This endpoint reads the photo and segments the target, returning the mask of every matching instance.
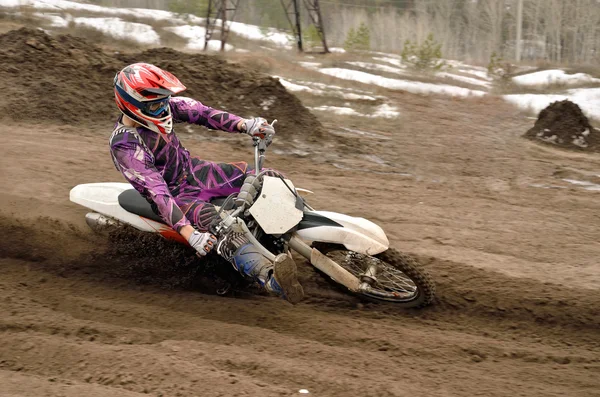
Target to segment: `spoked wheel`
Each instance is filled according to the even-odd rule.
[[[432,302],[435,295],[435,286],[430,276],[414,258],[391,249],[375,256],[371,256],[346,250],[343,246],[324,244],[317,244],[316,248],[358,278],[361,282],[361,290],[358,295],[370,300],[392,302],[405,308],[426,306]]]

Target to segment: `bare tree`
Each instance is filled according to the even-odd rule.
[[[505,14],[505,0],[482,0],[482,11],[481,18],[483,30],[487,33],[490,52],[502,53],[502,46],[503,42],[502,38],[503,26]]]
[[[321,4],[327,36],[332,46],[342,46],[351,27],[356,30],[363,22],[370,28],[372,50],[400,52],[406,39],[419,43],[424,41],[431,32],[442,45],[442,51],[445,57],[462,58],[483,62],[489,61],[491,53],[495,52],[507,59],[513,59],[515,53],[517,0],[406,0],[401,2],[364,0],[329,0]],[[525,61],[546,60],[554,62],[591,63],[600,59],[600,0],[523,0],[522,44],[522,56]],[[285,15],[280,10],[280,0],[242,0],[245,12],[239,14],[242,22],[275,26],[287,26]],[[165,1],[161,0],[129,0],[134,1]]]

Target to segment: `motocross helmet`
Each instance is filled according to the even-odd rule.
[[[116,74],[114,81],[114,87],[115,101],[121,112],[135,121],[151,130],[161,134],[168,134],[172,132],[173,123],[171,111],[169,104],[170,97],[187,89],[174,75],[151,64],[143,63],[135,63],[126,67]]]

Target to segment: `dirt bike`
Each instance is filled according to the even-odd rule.
[[[317,211],[308,204],[305,197],[313,193],[307,189],[296,188],[289,179],[264,175],[263,166],[268,143],[265,139],[254,138],[254,174],[261,182],[256,199],[247,205],[235,200],[236,194],[211,200],[212,204],[226,210],[222,212],[222,220],[213,226],[213,232],[219,235],[233,231],[243,234],[272,262],[278,254],[295,251],[307,259],[313,266],[347,291],[367,300],[393,302],[399,307],[420,307],[430,304],[434,299],[435,287],[430,276],[415,259],[390,248],[385,232],[377,225],[365,219],[327,211]],[[126,224],[145,232],[158,233],[164,237],[187,244],[184,238],[164,223],[152,209],[148,201],[129,184],[110,182],[83,184],[74,187],[70,192],[70,200],[94,211],[86,214],[86,221],[90,227]]]

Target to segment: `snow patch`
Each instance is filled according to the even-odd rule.
[[[157,20],[177,20],[182,21],[174,13],[162,10],[135,8],[123,8],[105,7],[91,4],[87,4],[63,0],[0,0],[0,6],[7,7],[11,7],[30,6],[39,9],[46,9],[59,11],[64,10],[77,10],[86,11],[94,13],[100,13],[124,16],[142,17]]]
[[[331,53],[346,53],[346,50],[342,48],[338,47],[330,47],[328,48]]]
[[[360,67],[366,69],[379,71],[398,74],[406,74],[405,70],[398,68],[385,65],[364,62],[354,61],[349,61],[345,63],[352,65]]]
[[[326,68],[318,70],[319,72],[342,79],[356,81],[367,84],[371,84],[391,89],[406,91],[419,94],[442,94],[454,96],[482,96],[487,94],[484,91],[472,90],[460,87],[443,84],[435,84],[395,79],[388,78],[364,72],[339,68]]]
[[[230,31],[241,37],[245,38],[249,40],[266,41],[284,47],[291,47],[290,43],[294,39],[288,34],[280,31],[274,28],[260,28],[260,27],[239,22],[229,22]],[[222,22],[218,21],[219,25]]]
[[[569,179],[561,179],[564,181],[575,185],[582,186],[583,189],[590,191],[600,191],[600,185],[591,182]]]
[[[600,83],[600,79],[594,78],[588,74],[582,73],[568,74],[561,70],[546,70],[513,77],[512,80],[516,84],[524,86],[544,86],[556,84],[573,85],[595,83]]]
[[[266,41],[281,46],[288,47],[290,39],[289,35],[274,28],[267,28],[263,29],[257,26],[236,22],[227,22],[230,28],[230,32],[232,32],[239,36],[249,40],[262,41]],[[206,32],[204,26],[190,25],[185,25],[171,28],[173,32],[194,41],[187,45],[191,48],[204,48],[204,36]],[[219,26],[222,22],[220,19],[214,22]],[[234,47],[226,45],[226,51]],[[220,43],[220,41],[216,40],[214,41]]]
[[[393,58],[387,57],[373,57],[373,60],[381,61],[382,62],[386,62],[396,66],[406,68],[406,65],[403,65],[400,59]]]
[[[310,109],[318,111],[324,111],[334,113],[340,115],[363,116],[365,116],[364,115],[349,107],[343,107],[331,106],[323,105],[323,106],[308,108]]]
[[[19,7],[21,4],[21,2],[17,0],[0,0],[0,6],[7,7]]]
[[[368,100],[383,99],[387,98],[384,96],[378,95],[374,95],[373,92],[369,91],[352,88],[338,86],[336,85],[330,85],[318,82],[312,81],[298,81],[298,83],[305,84],[310,86],[317,87],[324,90],[337,90],[343,93],[344,95],[343,97],[347,99],[364,99]]]
[[[290,92],[306,92],[314,95],[339,97],[352,100],[366,100],[375,101],[377,98],[367,95],[357,94],[350,92],[342,92],[340,87],[334,86],[330,86],[323,84],[319,85],[324,89],[312,88],[305,85],[297,84],[277,76],[272,77],[278,78],[281,84]]]
[[[339,95],[335,94],[337,95],[335,96],[339,96],[345,99],[354,100],[364,100],[373,101],[377,100],[377,98],[369,95],[358,94],[350,92],[345,93],[340,91]]]
[[[320,90],[316,90],[306,86],[293,83],[278,76],[273,76],[274,78],[278,78],[280,83],[289,91],[294,92],[302,92],[319,93],[323,92]]]
[[[207,48],[210,51],[221,51],[222,43],[220,40],[209,40]],[[185,46],[191,49],[205,50],[204,49],[204,42],[201,43],[203,44],[199,47],[193,47],[189,45],[191,44],[189,44]],[[230,51],[234,48],[232,45],[225,43],[224,51]]]
[[[170,27],[166,29],[188,40],[186,47],[195,50],[203,50],[205,45],[205,39],[206,31],[205,27],[194,25],[184,25],[182,26]],[[221,47],[221,40],[209,40],[208,45],[208,49],[212,51],[220,51]],[[225,47],[225,51],[230,51],[234,47],[226,43]]]
[[[48,13],[37,12],[32,15],[44,19],[49,20],[51,27],[64,28],[68,27],[69,21],[73,19],[68,14],[66,19],[61,16],[56,14]]]
[[[330,106],[324,105],[322,106],[309,108],[309,109],[319,111],[324,111],[341,115],[357,116],[361,117],[376,118],[397,118],[400,114],[395,107],[390,106],[386,104],[384,104],[375,108],[375,111],[371,114],[364,114],[357,111],[349,107],[344,107]]]
[[[480,78],[484,80],[491,81],[494,79],[488,75],[488,73],[487,69],[482,70],[469,68],[459,68],[458,71],[462,73],[469,74],[473,75]]]
[[[144,24],[124,21],[117,17],[105,18],[97,18],[79,17],[73,19],[73,22],[78,25],[82,25],[90,27],[102,32],[115,38],[133,40],[143,44],[160,44],[160,37],[151,26]]]
[[[435,75],[443,78],[447,78],[466,83],[468,84],[482,86],[487,88],[492,84],[488,81],[484,81],[476,78],[459,75],[447,72],[439,72]]]
[[[568,187],[562,186],[552,185],[548,185],[540,183],[534,183],[527,185],[530,187],[540,188],[547,189],[565,189]]]
[[[308,69],[314,70],[318,69],[321,65],[321,63],[317,62],[313,62],[299,61],[298,64]]]
[[[187,14],[182,17],[178,14],[163,10],[136,8],[127,8],[105,7],[91,4],[87,4],[64,0],[0,0],[0,6],[7,7],[11,7],[30,6],[39,9],[51,10],[55,11],[76,10],[120,16],[127,16],[141,18],[147,18],[159,21],[168,21],[173,23],[184,24],[194,23],[201,24],[205,24],[205,18],[201,18]],[[246,24],[238,22],[228,22],[231,31],[237,35],[250,40],[266,41],[275,44],[279,46],[290,47],[290,42],[294,40],[291,35],[274,28],[263,28],[253,25]],[[215,20],[216,24],[220,26],[222,20]]]
[[[466,67],[483,71],[487,69],[480,67],[474,66],[466,64],[464,62],[456,60],[446,59],[447,60],[443,60],[446,65],[455,68]]]
[[[376,111],[370,116],[373,117],[393,118],[397,118],[400,114],[397,110],[397,108],[389,105],[387,104],[382,104],[376,108]]]
[[[520,94],[504,95],[503,98],[507,101],[523,109],[538,113],[553,102],[567,99],[577,104],[588,117],[600,120],[600,88],[581,88],[568,90],[565,94],[559,95],[527,94]]]

